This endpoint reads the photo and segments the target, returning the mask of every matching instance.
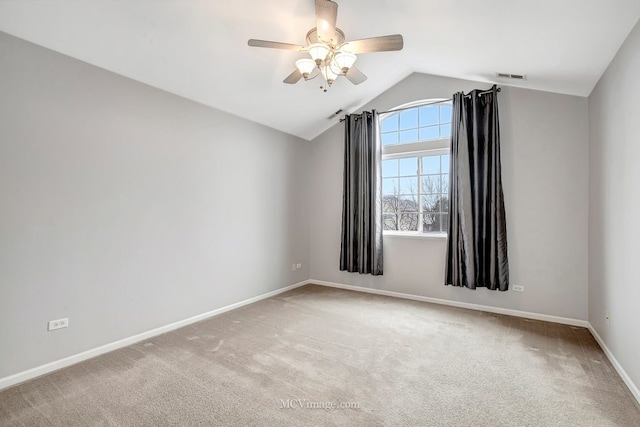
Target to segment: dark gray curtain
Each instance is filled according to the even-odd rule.
[[[475,90],[469,94],[457,93],[453,95],[453,101],[450,167],[450,218],[448,234],[445,284],[470,288],[485,287],[494,290],[507,291],[509,281],[505,214],[501,176],[500,143],[497,90],[495,85],[490,91],[482,92]]]
[[[346,115],[345,120],[343,200],[340,262],[340,270],[375,275],[383,275],[381,180],[381,152],[379,134],[379,121],[377,112],[373,110],[359,115]]]

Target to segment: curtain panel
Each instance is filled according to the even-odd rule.
[[[357,272],[362,274],[383,275],[381,172],[381,150],[379,132],[379,120],[377,111],[362,112],[360,115],[345,115],[343,201],[341,238],[340,271]]]
[[[483,92],[475,90],[466,95],[461,92],[453,95],[452,106],[452,126],[450,168],[450,221],[448,231],[445,279],[445,285],[462,286],[472,289],[479,287],[503,291],[508,290],[509,274],[507,251],[507,237],[501,173],[499,117],[496,85],[489,91]]]

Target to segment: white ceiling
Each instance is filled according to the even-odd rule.
[[[350,40],[397,33],[403,34],[405,46],[402,51],[359,55],[357,65],[369,78],[362,85],[354,86],[344,79],[338,79],[326,94],[319,90],[319,79],[288,86],[281,81],[294,69],[294,60],[305,55],[297,52],[247,47],[247,39],[252,38],[303,44],[305,33],[315,25],[313,0],[27,0],[0,0],[0,30],[144,83],[306,139],[312,139],[336,122],[326,118],[340,108],[354,111],[413,72],[420,72],[584,96],[588,95],[629,33],[640,17],[640,0],[339,0],[338,25]],[[528,81],[515,83],[501,81],[494,76],[496,71],[528,75]]]

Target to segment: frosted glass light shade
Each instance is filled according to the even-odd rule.
[[[296,61],[295,64],[297,68],[302,75],[306,79],[314,69],[316,67],[316,63],[311,59],[307,58],[303,58]]]
[[[357,58],[355,54],[347,52],[339,52],[333,57],[336,63],[340,69],[342,73],[346,73],[354,64]]]
[[[331,85],[335,80],[338,76],[338,75],[330,66],[326,66],[322,68],[322,74],[328,84]]]
[[[311,57],[315,62],[318,65],[325,60],[330,51],[329,47],[322,43],[316,43],[309,45],[308,51]]]

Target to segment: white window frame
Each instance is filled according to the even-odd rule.
[[[381,160],[387,160],[404,158],[432,156],[450,154],[450,138],[387,145],[383,145],[381,149]],[[427,238],[446,239],[448,233],[444,232],[435,233],[431,232],[427,233],[423,232],[423,204],[418,202],[418,231],[383,230],[383,235],[388,236],[394,236],[418,238]],[[422,106],[447,104],[448,99],[427,99],[413,102],[401,105],[380,115],[380,124],[389,115],[396,114],[405,109],[414,108],[418,108]],[[422,161],[418,161],[418,196],[422,195]]]

